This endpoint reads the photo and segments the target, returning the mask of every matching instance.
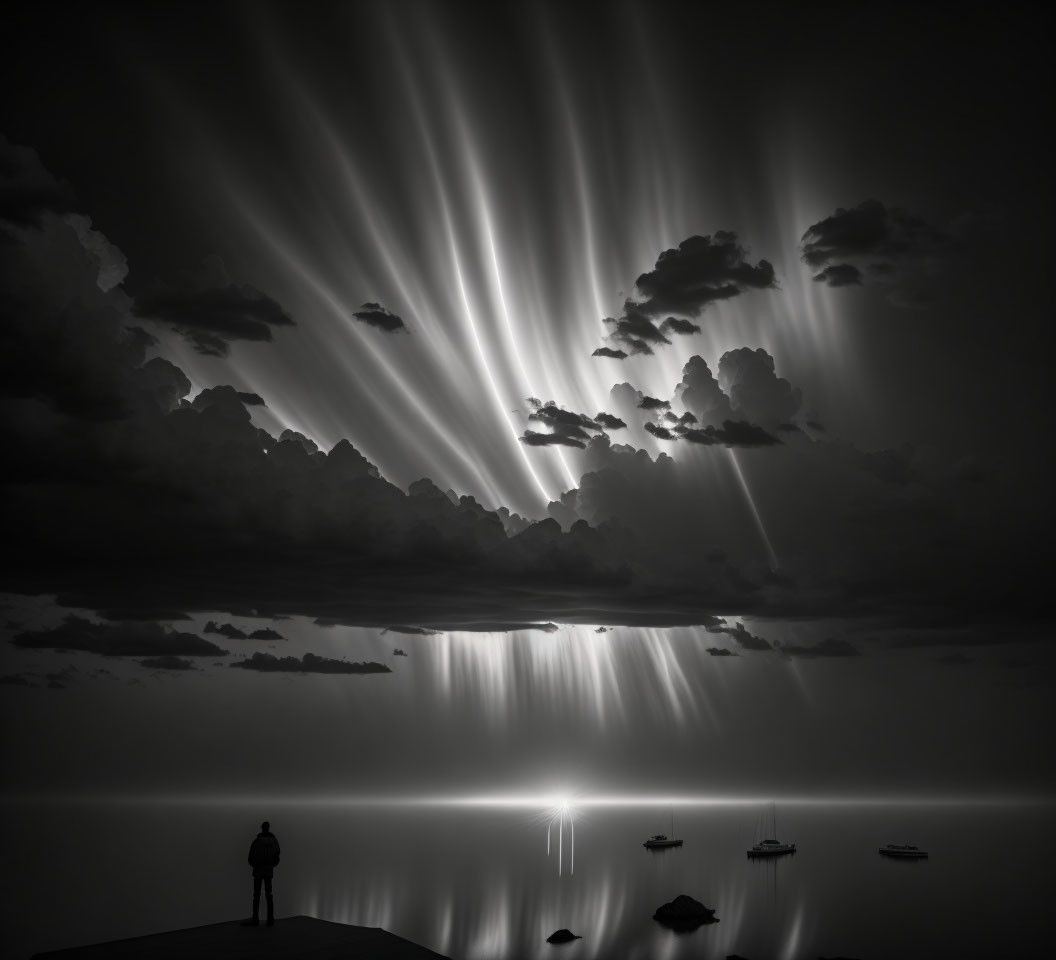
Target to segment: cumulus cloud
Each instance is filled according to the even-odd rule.
[[[293,656],[277,657],[266,653],[256,652],[248,659],[231,663],[229,667],[264,672],[338,674],[379,674],[392,672],[388,666],[375,662],[352,662],[322,657],[309,652],[299,659]]]
[[[248,639],[252,640],[275,641],[285,640],[284,636],[278,632],[270,628],[260,628],[249,633]]]
[[[261,406],[265,405],[264,399],[256,393],[248,392],[238,392],[238,397],[242,403],[248,406]]]
[[[660,326],[661,333],[666,334],[673,333],[681,335],[689,335],[700,332],[700,326],[688,320],[674,317],[667,317]]]
[[[726,648],[708,647],[705,651],[711,656],[722,657],[738,656],[734,652]]]
[[[194,634],[166,629],[156,623],[97,623],[75,615],[69,615],[56,627],[20,632],[11,641],[15,646],[32,649],[48,649],[92,652],[109,656],[150,656],[157,655],[226,656],[228,652]]]
[[[633,354],[652,355],[654,346],[668,345],[672,342],[656,325],[652,317],[644,311],[642,305],[628,298],[624,304],[623,312],[620,316],[602,318],[611,329],[606,339],[616,342]],[[624,352],[621,348],[614,352]]]
[[[745,347],[726,352],[720,359],[718,367],[718,379],[723,390],[730,399],[733,412],[750,421],[770,425],[792,421],[800,410],[802,403],[802,392],[775,374],[775,359],[760,347],[754,350]]]
[[[639,276],[635,284],[645,299],[641,303],[642,310],[652,316],[666,311],[695,317],[711,302],[730,298],[751,289],[763,289],[775,286],[775,275],[772,265],[763,259],[753,266],[747,259],[747,250],[739,244],[736,234],[726,231],[718,231],[712,236],[693,236],[680,243],[677,249],[670,249],[661,253],[653,270]]]
[[[592,356],[597,357],[602,357],[620,360],[626,359],[628,355],[625,351],[607,347],[600,347],[593,351]]]
[[[801,256],[808,266],[818,271],[813,279],[833,287],[860,285],[866,282],[884,285],[891,289],[891,300],[901,306],[913,306],[931,299],[935,275],[940,271],[942,260],[953,250],[952,236],[918,217],[871,198],[850,209],[838,208],[834,214],[810,226],[801,239]]]
[[[777,286],[773,266],[763,259],[753,266],[747,259],[748,252],[738,241],[736,234],[720,230],[712,236],[692,236],[680,243],[677,249],[669,249],[661,253],[653,270],[641,274],[636,282],[638,296],[627,298],[619,317],[603,319],[611,329],[606,339],[617,344],[619,348],[600,348],[594,355],[613,356],[617,353],[652,354],[655,347],[671,344],[670,335],[687,335],[700,332],[700,326],[685,317],[697,317],[710,303],[731,298],[752,289],[764,289]],[[657,317],[666,313],[680,315],[669,316],[657,325]]]
[[[36,151],[28,147],[13,144],[0,134],[0,221],[22,228],[40,227],[46,214],[62,215],[74,210],[74,195],[71,185],[55,178],[42,165]]]
[[[247,634],[240,629],[229,623],[218,623],[214,621],[208,621],[203,630],[204,633],[214,633],[235,640],[242,640],[247,639]]]
[[[292,326],[294,321],[275,300],[248,284],[239,285],[231,282],[223,262],[216,256],[207,257],[197,274],[185,276],[180,286],[161,288],[136,298],[132,310],[134,316],[167,324],[181,334],[199,353],[216,356],[227,356],[232,342],[240,340],[272,342],[274,326]]]
[[[657,425],[651,422],[644,423],[644,429],[649,433],[658,439],[670,441],[678,439],[671,430],[665,427]]]
[[[773,649],[771,644],[763,638],[753,634],[740,622],[735,622],[732,627],[724,627],[710,632],[719,632],[724,633],[734,639],[736,643],[744,649],[760,651]]]
[[[670,408],[670,402],[649,396],[643,396],[638,403],[639,409],[651,410],[666,409]]]
[[[365,302],[358,311],[353,312],[352,316],[359,321],[388,333],[393,333],[401,330],[408,331],[402,318],[376,302]]]
[[[560,434],[546,434],[528,430],[520,438],[521,442],[531,446],[540,446],[561,445],[585,449],[585,443],[576,438]]]
[[[562,409],[552,401],[544,403],[533,397],[528,399],[529,405],[534,409],[527,419],[540,422],[549,428],[550,434],[544,434],[527,429],[520,441],[533,446],[544,446],[557,444],[582,448],[592,435],[602,431],[603,425],[587,415]]]
[[[676,397],[687,410],[695,415],[700,423],[716,426],[733,416],[730,401],[712,374],[708,364],[699,356],[693,356],[684,365],[682,378],[675,390]]]
[[[599,412],[594,419],[602,428],[609,430],[626,428],[626,422],[620,418],[604,412]]]

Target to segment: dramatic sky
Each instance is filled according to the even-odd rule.
[[[1019,795],[1053,790],[1052,507],[1052,159],[1044,123],[1052,77],[1042,21],[1011,4],[980,18],[927,8],[676,3],[407,3],[28,5],[7,17],[0,61],[0,421],[4,433],[1,680],[8,790],[74,795],[112,791],[341,793],[678,789],[706,795],[917,792]]]

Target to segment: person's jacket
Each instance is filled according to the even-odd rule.
[[[253,841],[249,850],[248,861],[255,875],[264,876],[271,876],[274,867],[278,865],[281,851],[277,839],[273,834],[261,832]]]

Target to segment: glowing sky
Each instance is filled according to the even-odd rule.
[[[14,467],[4,480],[4,682],[31,731],[9,748],[25,789],[100,788],[100,777],[133,787],[271,782],[265,750],[247,749],[244,769],[223,774],[220,761],[249,720],[224,722],[225,704],[282,695],[283,717],[263,721],[305,780],[354,793],[389,782],[412,791],[436,779],[523,785],[578,769],[593,788],[628,785],[620,757],[634,756],[646,775],[696,793],[853,786],[1012,792],[1052,787],[1051,763],[1029,764],[1052,725],[1050,576],[1052,408],[1043,335],[1051,319],[1048,155],[1037,130],[1046,88],[1039,32],[1007,12],[987,26],[920,11],[912,27],[879,11],[632,3],[358,3],[232,4],[19,12],[4,44],[5,101],[0,119],[0,252],[3,256],[2,425]],[[298,745],[280,729],[318,730],[306,712],[314,701],[326,722],[388,731],[406,766],[377,746]],[[76,751],[105,728],[126,750],[171,737],[175,768],[108,758],[101,776]],[[387,665],[392,676],[323,676],[275,659],[232,671],[211,666],[254,655]],[[158,703],[214,720],[216,741],[178,726]],[[222,635],[209,621],[282,638]],[[59,730],[91,716],[65,744]],[[706,764],[678,765],[695,747]]]

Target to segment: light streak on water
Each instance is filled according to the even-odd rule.
[[[564,828],[567,822],[570,834],[569,859],[569,875],[574,875],[574,808],[568,800],[562,797],[558,799],[555,807],[551,812],[547,825],[547,854],[549,858],[551,851],[551,831],[556,822],[558,829],[558,875],[562,875]]]

